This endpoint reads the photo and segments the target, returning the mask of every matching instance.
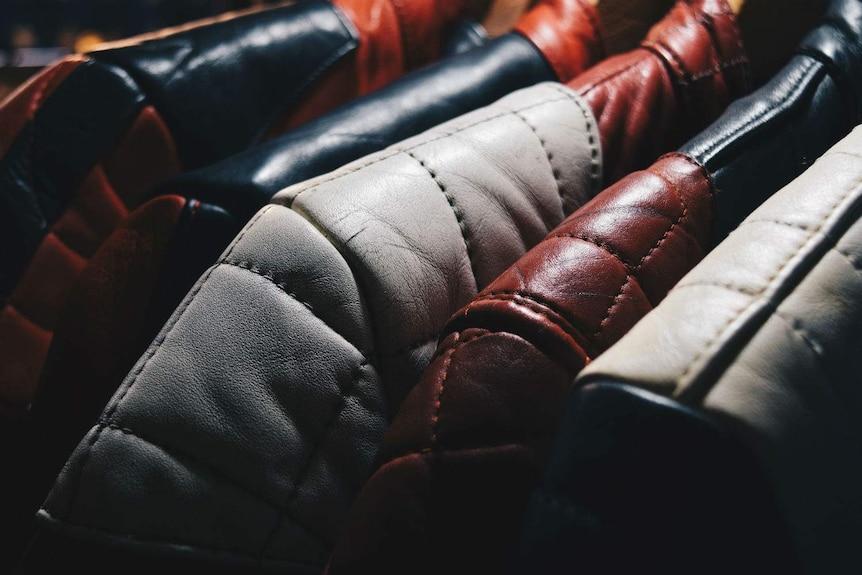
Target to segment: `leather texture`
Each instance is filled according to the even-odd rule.
[[[526,90],[326,175],[289,188],[256,215],[216,264],[198,282],[67,463],[44,508],[46,526],[73,537],[79,534],[105,544],[118,542],[160,553],[222,559],[244,567],[263,564],[276,569],[322,568],[348,506],[365,478],[392,411],[428,361],[439,331],[448,317],[599,188],[601,157],[590,113],[570,90],[550,82]]]
[[[519,34],[510,34],[482,48],[415,73],[258,148],[207,169],[182,175],[163,186],[159,193],[181,194],[225,207],[241,221],[250,217],[260,204],[277,189],[341,165],[363,153],[367,153],[489,101],[521,85],[534,83],[552,74],[540,60],[532,45]],[[599,133],[606,129],[618,136],[603,139],[605,156],[615,155],[623,164],[610,164],[618,175],[648,165],[660,152],[681,143],[689,132],[713,120],[727,102],[745,91],[745,64],[732,18],[722,2],[683,2],[655,27],[639,50],[593,68],[572,85],[602,114]],[[577,39],[582,48],[598,41],[592,28],[579,28],[566,21],[555,29],[552,22],[542,27],[544,42],[555,32],[555,45],[569,45],[563,38]],[[554,0],[536,8],[527,15],[524,28],[535,27],[536,18],[550,16],[558,3]],[[639,103],[635,108],[621,108],[619,103],[628,97]],[[627,139],[619,136],[623,128],[629,132]],[[661,107],[662,114],[644,112]],[[202,271],[209,262],[198,259]],[[580,9],[576,1],[569,10]]]
[[[311,86],[340,60],[355,51],[363,39],[352,23],[328,1],[305,0],[301,2],[188,29],[161,38],[125,44],[90,53],[90,58],[102,64],[122,70],[132,78],[169,125],[185,169],[191,169],[217,161],[242,150],[260,139],[282,111],[295,109]],[[218,98],[205,96],[218,93]]]
[[[583,206],[477,295],[448,321],[431,363],[396,415],[375,462],[376,471],[358,496],[330,564],[329,573],[404,572],[502,572],[515,539],[523,505],[551,443],[572,378],[591,359],[609,347],[662,298],[665,292],[704,254],[709,243],[714,194],[704,170],[683,156],[669,155],[645,171],[628,176]],[[431,546],[435,554],[421,553]]]
[[[128,290],[122,286],[137,284],[135,269],[121,265],[86,268],[65,303],[68,310],[56,328],[39,386],[44,391],[35,398],[30,413],[67,450],[62,463],[98,415],[120,382],[200,275],[204,273],[239,230],[235,222],[245,222],[280,189],[328,171],[471,110],[486,105],[522,86],[532,85],[555,76],[535,47],[521,34],[509,34],[481,48],[410,74],[390,85],[258,147],[219,164],[175,177],[158,188],[154,198],[175,195],[203,200],[203,205],[217,206],[229,213],[200,225],[200,210],[196,211],[195,226],[188,226],[166,253],[150,249],[147,243],[137,243],[143,253],[130,252],[125,229],[106,241],[100,256],[103,261],[133,259],[160,276],[155,288]],[[105,325],[106,311],[94,294],[107,298],[118,317],[139,319]],[[66,414],[62,407],[73,396],[77,397],[75,414]],[[92,337],[93,325],[103,326],[97,338]],[[561,36],[572,32],[566,25],[556,31]],[[113,289],[93,290],[94,281]],[[594,37],[585,37],[583,43],[595,41]]]
[[[714,418],[667,398],[624,383],[599,381],[576,389],[566,401],[566,409],[552,453],[540,482],[529,498],[516,552],[511,553],[511,573],[657,573],[678,574],[699,573],[715,575],[741,571],[799,574],[799,568],[788,532],[760,464],[747,447]]]
[[[519,34],[508,34],[470,52],[428,66],[276,138],[204,169],[188,172],[163,183],[155,194],[179,194],[222,206],[246,222],[281,189],[336,169],[347,163],[475,109],[490,104],[514,90],[555,79],[553,73],[530,42]]]
[[[704,164],[713,174],[717,187],[721,192],[717,216],[717,240],[723,238],[745,217],[771,194],[799,175],[836,142],[848,134],[862,119],[862,91],[858,71],[862,65],[862,5],[856,0],[832,0],[822,22],[805,37],[796,54],[777,75],[755,93],[733,103],[719,121],[682,146],[681,150]],[[762,169],[773,165],[775,169]]]
[[[439,56],[443,36],[465,8],[465,2],[366,0],[348,3],[349,9],[319,0],[306,1],[224,18],[122,42],[62,62],[3,107],[3,116],[27,109],[27,121],[7,119],[0,123],[4,138],[0,178],[8,192],[1,200],[6,209],[0,210],[4,266],[0,281],[0,351],[0,364],[9,367],[0,374],[0,411],[19,413],[26,409],[37,387],[61,308],[87,261],[128,212],[140,206],[155,184],[180,172],[224,159],[304,119],[314,118],[340,102],[319,95],[321,91],[346,100],[385,84],[411,69]],[[217,93],[218,98],[200,96]]]
[[[628,382],[715,417],[744,441],[761,463],[790,532],[803,573],[855,571],[861,564],[852,544],[861,531],[858,495],[862,466],[858,448],[860,437],[856,414],[862,403],[858,388],[860,327],[860,254],[862,250],[862,158],[862,131],[858,127],[800,176],[758,208],[670,293],[666,299],[610,351],[584,370],[576,386],[598,379]]]
[[[688,0],[678,2],[662,20],[653,26],[638,48],[625,54],[609,58],[567,84],[588,102],[598,122],[607,165],[613,167],[605,172],[605,185],[609,185],[634,170],[646,168],[662,153],[675,149],[716,119],[732,101],[748,93],[747,60],[734,14],[724,0]]]
[[[514,31],[527,37],[539,50],[553,69],[559,81],[566,83],[592,64],[602,59],[604,55],[604,48],[601,38],[601,32],[594,6],[585,0],[543,0],[525,14],[514,27]],[[569,34],[560,34],[560,29],[569,30]],[[584,42],[583,38],[592,38],[591,42]]]

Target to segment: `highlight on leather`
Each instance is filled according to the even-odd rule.
[[[53,327],[69,288],[95,249],[120,222],[128,210],[136,209],[157,183],[196,163],[204,163],[254,141],[256,130],[280,131],[288,127],[257,108],[286,106],[271,95],[289,93],[298,101],[287,113],[291,118],[316,116],[344,100],[373,89],[438,56],[445,28],[463,13],[466,2],[371,0],[345,3],[356,20],[350,24],[330,5],[318,2],[231,15],[101,47],[89,55],[75,55],[44,71],[4,102],[0,112],[0,151],[8,173],[23,169],[34,196],[47,197],[52,211],[43,222],[27,221],[24,233],[45,235],[44,243],[28,254],[15,254],[25,271],[11,271],[5,278],[15,286],[3,295],[0,317],[0,360],[5,368],[0,376],[0,404],[14,411],[23,410],[32,398],[52,336]],[[248,76],[229,93],[241,101],[231,101],[222,114],[201,105],[193,95],[236,64],[231,58],[214,58],[213,35],[222,43],[280,25],[301,27],[301,17],[332,29],[303,29],[304,38],[332,35],[320,48],[335,50],[320,67],[308,62],[310,77],[291,79],[283,74],[253,75],[284,63],[262,53],[243,61],[246,50],[262,52],[258,47],[239,46],[232,57],[260,70],[238,70]],[[48,141],[79,120],[94,157],[88,160],[75,155],[68,161],[49,154],[44,164],[27,160],[28,138],[36,138],[35,149],[74,146],[75,142]],[[106,114],[93,120],[78,117],[77,97],[93,100],[92,108],[98,107],[98,98],[106,98],[106,106],[127,106],[126,114],[139,114],[130,121]],[[242,94],[271,92],[265,102],[257,100],[246,115],[232,108],[243,108]],[[180,58],[169,80],[150,60]],[[39,112],[49,99],[54,108],[67,110],[40,121]],[[219,128],[236,137],[217,143],[210,132]],[[284,48],[291,42],[272,34],[270,42]],[[63,190],[42,190],[45,176]],[[315,90],[338,95],[338,102],[319,95]],[[358,49],[351,34],[363,34]],[[74,169],[90,174],[78,181]],[[10,158],[13,145],[25,150]],[[278,84],[264,91],[265,83]],[[256,114],[254,122],[242,118]],[[110,92],[122,86],[122,94]],[[259,120],[270,125],[253,126]]]
[[[540,51],[554,70],[560,82],[567,82],[603,58],[604,54],[600,27],[594,7],[585,0],[541,0],[538,4],[528,11],[517,23],[514,30],[528,38]]]
[[[82,524],[135,541],[160,540],[159,554],[181,544],[193,557],[205,557],[215,548],[243,566],[263,558],[272,564],[322,567],[349,506],[365,477],[391,412],[425,366],[447,317],[599,189],[601,158],[590,115],[568,89],[554,82],[521,91],[321,177],[285,189],[246,226],[216,264],[200,279],[124,382],[70,460],[87,455],[84,476],[77,464],[66,464],[42,513],[47,530],[73,536]],[[68,480],[100,483],[109,476],[93,471],[103,464],[125,470],[126,480],[70,490]],[[194,482],[194,494],[175,487],[187,480]],[[110,547],[111,535],[91,542]],[[187,465],[187,453],[194,453],[195,464]],[[91,506],[90,495],[102,501]]]
[[[793,543],[791,556],[802,573],[855,571],[859,566],[859,555],[847,542],[862,533],[859,515],[847,512],[856,505],[862,473],[858,416],[862,405],[858,386],[862,357],[858,352],[862,315],[858,295],[862,286],[862,186],[862,130],[858,127],[814,162],[808,169],[755,210],[676,285],[664,301],[574,381],[577,388],[604,381],[621,381],[679,403],[694,412],[711,415],[751,451],[765,474]]]
[[[714,199],[709,175],[689,158],[671,153],[646,170],[628,176],[583,206],[489,285],[449,321],[431,363],[395,417],[376,459],[376,470],[355,501],[347,525],[330,562],[329,573],[401,572],[407,564],[412,572],[429,573],[472,570],[504,572],[508,548],[515,540],[522,507],[554,436],[564,398],[576,373],[588,362],[608,348],[662,299],[668,290],[708,251]],[[429,545],[435,549],[434,555],[421,554]]]
[[[646,168],[662,153],[675,149],[718,117],[732,101],[748,92],[747,60],[735,16],[724,0],[681,0],[649,33],[638,48],[626,54],[611,57],[567,83],[588,102],[599,124],[603,150],[609,168],[605,173],[605,185],[609,185],[633,170]]]

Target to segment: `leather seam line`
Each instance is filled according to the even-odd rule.
[[[547,321],[560,328],[574,339],[579,347],[585,350],[586,347],[591,347],[596,352],[593,343],[582,330],[572,324],[568,317],[568,313],[558,307],[554,303],[534,297],[530,294],[519,292],[496,291],[487,293],[476,299],[474,303],[489,301],[510,302],[528,309],[544,317]],[[502,333],[515,333],[504,331],[489,332],[488,335]],[[470,311],[471,305],[464,313]],[[513,334],[522,337],[520,334]],[[552,316],[552,312],[556,317]]]
[[[310,533],[314,532],[302,524],[296,517],[289,514],[287,510],[299,495],[302,487],[306,481],[316,458],[320,451],[322,443],[339,416],[343,411],[349,397],[353,394],[358,382],[362,377],[364,371],[369,365],[368,360],[364,360],[354,368],[350,384],[343,390],[339,389],[341,396],[340,402],[332,411],[329,417],[321,429],[313,446],[295,481],[292,489],[284,504],[284,511],[277,521],[261,550],[261,559],[266,558],[266,551],[272,543],[276,534],[283,523],[285,517],[289,517],[293,522],[301,526]],[[324,544],[326,547],[326,540],[318,536]]]
[[[685,370],[676,380],[678,387],[695,369],[697,364],[717,343],[734,322],[760,303],[760,297],[769,290],[772,285],[803,247],[810,242],[821,231],[840,204],[844,202],[859,186],[862,180],[860,179],[835,201],[825,212],[816,228],[810,231],[794,249],[788,250],[788,254],[766,281],[762,289],[752,299],[745,308],[730,316],[724,324],[716,330],[715,335],[705,344],[688,364]]]
[[[141,358],[139,367],[133,372],[124,387],[119,393],[116,400],[109,402],[101,419],[109,423],[118,425],[112,418],[129,392],[137,382],[139,376],[144,371],[195,299],[200,291],[207,283],[213,272],[219,266],[212,266],[199,281],[165,326],[163,331],[151,345],[145,358]],[[89,442],[78,464],[77,481],[69,497],[69,510],[73,508],[79,494],[79,490],[83,479],[83,474],[89,460],[89,456],[100,437],[103,429],[100,427]],[[244,229],[238,235],[227,251],[226,258],[230,255],[246,233],[272,206],[267,206],[258,212]]]
[[[557,233],[546,239],[555,238],[567,238],[580,240],[596,246],[605,251],[617,259],[625,269],[628,274],[632,273],[634,266],[626,261],[622,254],[617,251],[614,247],[600,239],[590,237],[584,234],[579,234],[571,232],[573,233]]]
[[[681,213],[674,220],[659,240],[646,252],[637,265],[633,268],[631,273],[627,275],[625,280],[619,289],[611,305],[606,312],[597,329],[589,341],[595,342],[610,322],[614,309],[619,306],[626,288],[633,282],[640,284],[636,276],[646,263],[687,216],[688,212],[687,207],[677,186],[663,175],[651,169],[646,170],[646,171],[666,182],[674,192],[682,209]],[[653,302],[649,302],[652,307]]]
[[[298,295],[290,291],[285,283],[279,281],[277,277],[269,270],[262,269],[256,266],[251,262],[243,260],[225,260],[217,263],[216,266],[227,266],[241,269],[254,274],[266,280],[292,299],[304,307],[316,318],[323,324],[329,327],[328,323],[316,313],[312,305],[300,299]],[[330,327],[331,330],[338,335],[362,356],[362,361],[366,363],[374,351],[361,349],[345,339],[340,334]]]
[[[563,89],[563,85],[559,83],[547,83],[550,87],[572,101],[583,115],[584,121],[584,128],[586,132],[591,153],[591,171],[590,175],[592,184],[591,188],[594,196],[600,190],[601,182],[601,164],[599,160],[600,154],[599,138],[595,130],[597,127],[593,118],[592,112],[588,110],[582,97],[569,88]],[[521,112],[519,112],[519,116],[526,121]],[[542,142],[543,149],[546,145]]]
[[[59,518],[46,509],[42,507],[37,513],[42,515],[55,524],[76,530],[99,535],[106,536],[110,538],[119,537],[126,541],[143,544],[172,546],[177,544],[177,542],[160,539],[154,539],[131,535],[118,533],[104,528],[86,525],[71,523]],[[182,545],[198,549],[205,553],[209,553],[226,554],[235,557],[247,558],[258,563],[259,559],[256,555],[236,550],[230,550],[218,547],[211,547],[199,544],[182,544]],[[319,568],[319,566],[306,563],[296,560],[292,560],[288,563],[292,563],[315,568]]]
[[[560,184],[560,177],[561,173],[559,169],[554,166],[553,157],[553,153],[547,148],[545,140],[538,134],[537,128],[533,126],[521,112],[515,112],[514,116],[518,118],[531,130],[538,140],[542,149],[545,152],[554,182],[558,198],[560,199],[561,212],[565,213],[563,196]]]
[[[281,506],[262,495],[252,490],[240,481],[231,477],[223,471],[206,462],[201,460],[182,449],[167,445],[160,441],[156,441],[148,437],[145,437],[138,432],[130,428],[121,426],[116,423],[100,420],[99,426],[133,437],[145,443],[161,450],[173,458],[182,457],[202,468],[263,503],[279,513],[280,518],[287,516],[298,526],[311,535],[325,544],[325,538],[309,529],[291,515],[286,506]],[[216,547],[212,550],[230,551],[230,550]]]
[[[434,182],[442,193],[455,217],[461,231],[461,235],[466,249],[466,255],[471,268],[477,293],[480,285],[473,252],[473,247],[470,238],[471,234],[464,220],[463,214],[460,208],[456,204],[454,196],[448,191],[443,183],[437,178],[437,173],[426,165],[424,161],[417,157],[412,150],[404,153],[414,160],[424,169]]]
[[[444,363],[439,383],[435,396],[435,409],[431,419],[431,433],[429,446],[422,450],[432,450],[437,443],[438,438],[437,431],[439,423],[439,417],[442,406],[443,395],[445,384],[454,354],[460,346],[487,336],[492,334],[483,330],[483,332],[463,339],[460,332],[454,334],[454,340],[447,347],[449,348],[443,353],[448,354]]]
[[[566,98],[560,97],[558,98],[551,98],[514,110],[501,108],[500,112],[492,116],[481,119],[463,126],[458,126],[456,130],[443,132],[434,137],[417,143],[407,148],[398,148],[394,146],[373,154],[374,158],[370,161],[355,166],[347,170],[338,169],[322,180],[317,180],[310,186],[298,191],[285,207],[291,207],[301,194],[319,187],[330,182],[335,181],[379,163],[400,154],[405,154],[421,147],[456,135],[467,130],[511,115],[516,111],[523,112],[546,105],[571,99],[571,97]],[[489,108],[497,107],[493,103]]]
[[[685,289],[699,287],[715,287],[739,293],[746,296],[756,296],[762,293],[762,289],[746,287],[727,282],[709,281],[696,281],[693,282],[677,285],[675,291],[681,291]]]

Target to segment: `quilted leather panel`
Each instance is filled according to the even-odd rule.
[[[569,85],[588,102],[599,123],[606,163],[605,185],[609,185],[634,170],[646,168],[662,153],[675,148],[716,119],[730,102],[748,92],[747,61],[734,15],[724,0],[684,0],[677,3],[667,16],[653,27],[637,49],[625,54],[612,57],[575,78]]]
[[[263,209],[210,271],[201,279],[118,392],[96,426],[68,462],[41,515],[73,534],[80,527],[108,533],[99,538],[126,537],[139,544],[153,543],[164,552],[185,550],[204,556],[215,550],[241,562],[251,557],[321,566],[352,498],[360,488],[384,431],[395,389],[407,390],[429,358],[434,336],[455,308],[564,218],[564,205],[586,199],[598,188],[600,154],[589,113],[570,91],[556,83],[515,93],[495,104],[329,174],[284,191],[276,204]],[[115,471],[126,476],[122,486],[111,479]]]
[[[554,433],[563,399],[573,376],[593,357],[605,350],[661,299],[664,292],[700,259],[708,246],[713,200],[709,179],[701,168],[683,156],[669,155],[646,171],[630,175],[580,208],[489,285],[450,320],[432,361],[392,422],[376,463],[378,469],[359,495],[340,546],[336,550],[329,572],[400,572],[407,563],[414,572],[438,572],[472,566],[500,572],[504,564],[506,552],[515,535],[519,512]],[[433,558],[423,557],[421,550],[431,545],[436,551]],[[507,479],[504,483],[496,479],[501,472]]]
[[[862,228],[858,220],[862,212],[862,130],[856,129],[801,175],[754,212],[671,292],[668,298],[613,348],[582,373],[579,385],[600,377],[628,381],[719,416],[753,448],[770,478],[806,572],[842,571],[860,564],[849,540],[860,534],[858,487],[862,478],[862,460],[858,448],[862,435],[855,414],[862,405],[858,384],[861,310],[856,297],[862,284],[859,271]]]

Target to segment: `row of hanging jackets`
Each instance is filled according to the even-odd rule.
[[[509,32],[491,39],[468,15],[469,1],[301,0],[101,47],[48,67],[0,104],[0,426],[5,567],[20,575],[82,569],[129,573],[180,572],[382,573],[749,572],[850,573],[862,568],[854,543],[862,531],[862,395],[854,386],[861,372],[862,262],[862,0],[830,0],[775,69],[753,74],[737,14],[725,0],[678,0],[631,50],[612,52],[600,10],[585,0],[541,0]]]

